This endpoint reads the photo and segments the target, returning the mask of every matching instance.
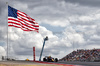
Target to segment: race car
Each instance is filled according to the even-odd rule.
[[[43,61],[50,62],[58,62],[58,59],[56,58],[54,59],[53,57],[49,56],[45,56],[43,59]]]

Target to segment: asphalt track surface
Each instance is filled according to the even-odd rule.
[[[29,61],[0,61],[0,65],[1,63],[4,64],[14,64],[14,66],[20,64],[21,64],[21,66],[25,65],[32,66],[46,66],[44,65],[49,66],[60,66],[58,65],[54,65],[57,64],[63,64],[72,65],[76,65],[89,66],[100,66],[100,62],[69,62],[65,61],[53,62],[46,62],[49,63],[55,63],[53,64],[44,64],[46,63],[42,64],[44,63],[40,63]]]
[[[50,64],[46,64],[40,63],[29,61],[0,61],[0,66],[58,66],[56,65]]]
[[[64,64],[68,64],[77,65],[90,66],[100,66],[100,62],[70,62],[64,61],[60,61],[56,63]]]

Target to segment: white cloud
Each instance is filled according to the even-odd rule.
[[[96,40],[97,38],[99,41],[100,37],[98,35],[94,35],[89,38]]]
[[[85,46],[85,48],[90,49],[95,49],[93,48],[97,49],[100,49],[100,45],[90,45],[92,44]]]
[[[21,32],[23,31],[16,28],[14,28],[13,33],[19,36],[20,37],[22,37],[17,39],[16,39],[11,42],[8,43],[12,45],[10,45],[13,51],[9,51],[12,53],[17,57],[19,56],[22,57],[20,56],[25,55],[23,58],[23,59],[27,57],[31,59],[32,58],[32,47],[35,46],[36,48],[36,53],[37,57],[39,57],[41,48],[42,48],[43,42],[43,37],[44,39],[47,35],[49,39],[50,40],[46,41],[46,42],[43,57],[45,53],[45,55],[53,55],[55,58],[57,54],[59,56],[61,51],[63,51],[64,54],[65,51],[63,47],[69,47],[71,49],[70,47],[74,46],[72,44],[73,40],[74,42],[80,44],[84,43],[84,39],[82,35],[75,32],[75,30],[71,27],[66,29],[64,33],[62,38],[60,38],[55,35],[50,31],[45,28],[46,27],[40,26],[40,31],[39,33],[33,32]],[[11,38],[8,40],[12,39],[12,37],[8,37]],[[31,57],[29,57],[30,55]],[[70,30],[67,30],[68,29]],[[17,31],[19,32],[16,32]],[[62,49],[59,49],[60,48]],[[38,61],[38,58],[37,59]]]
[[[76,43],[81,44],[85,42],[83,35],[79,33],[77,33],[75,29],[71,27],[67,27],[69,28],[66,28],[64,34],[64,38],[67,38],[67,40],[71,42],[72,44],[73,42]],[[65,37],[65,36],[66,36],[67,37]]]
[[[39,33],[33,32],[25,32],[20,29],[16,28],[12,28],[10,31],[11,35],[9,37],[10,51],[10,53],[15,53],[10,55],[16,55],[14,56],[20,55],[24,55],[22,54],[29,55],[30,57],[30,54],[32,58],[32,47],[35,46],[36,48],[37,50],[38,48],[37,52],[39,49],[38,56],[40,52],[41,47],[42,49],[43,41],[43,37],[44,39],[47,35],[49,37],[49,41],[48,39],[46,46],[45,44],[45,48],[48,48],[52,46],[54,44],[55,46],[58,42],[57,39],[58,41],[58,37],[54,35],[53,34],[53,33],[45,28],[46,27],[40,26],[40,32]]]
[[[6,52],[4,48],[5,47],[0,46],[0,57],[0,61],[2,58],[1,57],[4,56],[6,56]]]

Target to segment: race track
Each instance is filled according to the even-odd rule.
[[[58,66],[56,65],[50,64],[46,64],[40,63],[29,61],[0,61],[0,66]]]
[[[56,63],[66,64],[69,64],[78,65],[91,66],[100,66],[100,62],[70,62],[64,61],[60,61]]]
[[[73,65],[78,66],[76,65],[83,66],[100,66],[100,62],[69,62],[65,61],[53,62],[42,62],[36,61],[38,62],[26,61],[0,61],[0,66],[70,66],[68,65],[75,66]]]

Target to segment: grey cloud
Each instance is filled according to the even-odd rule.
[[[38,18],[41,22],[39,23],[41,23],[45,22],[50,24],[51,22],[50,23],[48,22],[46,22],[43,20],[46,19],[48,20],[53,22],[54,24],[54,20],[58,20],[59,19],[64,20],[68,20],[70,21],[71,24],[71,21],[73,25],[74,23],[77,24],[84,24],[82,25],[87,24],[93,24],[94,22],[93,23],[87,22],[81,22],[83,21],[79,22],[81,21],[77,22],[79,21],[74,21],[74,22],[69,20],[70,19],[68,18],[72,16],[75,17],[74,15],[78,15],[77,20],[78,18],[79,17],[83,15],[88,15],[86,14],[93,12],[91,11],[95,11],[96,8],[82,7],[80,5],[76,6],[74,6],[74,4],[70,6],[66,4],[60,3],[59,4],[59,0],[49,1],[51,0],[40,0],[42,1],[38,0],[40,1],[36,0],[38,1],[32,0],[33,1],[29,0],[30,1],[24,0],[26,1],[20,0],[22,1],[18,0],[17,2],[15,1],[11,1],[16,3],[13,5],[17,5],[17,3],[21,3],[21,2],[28,5],[28,9],[26,10],[25,8],[25,12],[32,16],[34,18],[38,20]],[[14,4],[10,3],[8,4],[12,4],[12,5]],[[65,6],[61,6],[61,4],[63,5]],[[20,7],[19,5],[18,7]],[[72,18],[71,20],[73,20]],[[53,17],[55,18],[52,18]]]
[[[6,27],[5,24],[7,25],[7,15],[8,17],[7,12],[7,6],[6,2],[8,1],[4,0],[0,0],[0,26],[2,26],[2,28]]]
[[[6,1],[4,0],[0,0],[0,13],[5,9],[6,5]]]
[[[100,0],[65,0],[65,2],[75,3],[86,6],[99,7],[100,7]]]
[[[20,52],[15,51],[15,54],[18,55],[29,55],[30,56],[31,54],[31,57],[33,53],[31,52],[33,52],[32,49],[33,48],[29,48],[32,50],[27,50],[29,49],[22,51],[18,51]]]
[[[96,25],[97,23],[93,21],[89,22],[91,21],[82,21],[78,20],[80,21],[71,21],[69,22],[73,25]]]
[[[100,37],[100,23],[98,23],[96,27],[96,31],[97,35],[99,35]]]

